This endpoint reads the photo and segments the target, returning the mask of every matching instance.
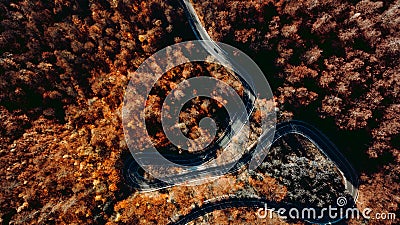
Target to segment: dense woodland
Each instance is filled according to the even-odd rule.
[[[213,183],[197,187],[173,188],[155,193],[141,194],[127,186],[121,172],[124,160],[129,154],[124,139],[121,122],[121,108],[125,89],[129,81],[129,71],[134,71],[151,54],[168,45],[194,38],[178,2],[159,0],[132,1],[120,0],[107,1],[87,0],[57,1],[35,0],[0,0],[0,220],[3,224],[116,223],[165,224],[211,197],[235,192],[249,184],[262,188],[255,180],[231,175]],[[379,1],[311,0],[289,1],[193,1],[207,30],[214,39],[238,47],[252,57],[261,67],[272,87],[280,110],[278,120],[299,119],[307,121],[321,129],[333,140],[359,171],[361,182],[358,208],[371,207],[374,211],[399,212],[400,87],[400,0]],[[215,211],[221,221],[236,221],[256,220],[250,211]],[[276,199],[283,199],[286,189],[273,178],[266,178],[265,181],[271,189],[257,191]],[[394,221],[368,221],[372,224],[390,223]]]

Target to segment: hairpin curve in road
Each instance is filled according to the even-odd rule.
[[[323,154],[335,164],[341,174],[345,184],[345,188],[350,194],[354,205],[358,195],[358,177],[356,172],[352,166],[337,148],[322,132],[305,122],[294,120],[277,124],[275,129],[261,135],[257,145],[260,145],[267,149],[274,143],[285,135],[292,134],[297,134],[304,137],[315,145],[319,150]],[[175,224],[184,224],[190,222],[198,217],[215,210],[236,207],[262,207],[265,202],[273,206],[287,208],[291,204],[283,203],[275,203],[261,197],[247,198],[241,198],[231,197],[213,201],[209,201],[201,207],[193,210],[187,215],[180,218]],[[190,1],[186,0],[179,0],[182,6],[188,19],[190,25],[195,35],[198,40],[205,40],[208,42],[203,42],[203,47],[218,60],[228,62],[234,67],[238,67],[238,64],[229,58],[225,52],[212,40],[201,23]],[[129,184],[140,191],[145,192],[153,191],[162,189],[172,186],[159,180],[149,181],[144,178],[141,174],[139,165],[132,159],[126,163],[124,174]],[[239,161],[229,172],[234,172],[250,162],[255,152],[254,145]],[[167,158],[185,165],[198,165],[198,158],[186,158],[170,154],[172,155],[165,154]],[[249,111],[254,110],[254,94],[247,88],[249,99],[248,106],[250,106]],[[325,224],[330,223],[335,223],[343,218],[334,220],[316,221],[308,221],[310,222],[321,223]],[[190,177],[190,173],[182,175],[183,177],[177,177],[178,181],[175,185],[179,184],[179,180],[184,180]],[[213,170],[217,171],[221,168],[217,167],[207,168],[206,171]],[[264,140],[271,140],[272,136],[274,141],[264,143]],[[261,160],[265,157],[266,151],[263,155],[259,156]],[[143,153],[143,158],[146,158],[146,153]],[[244,83],[245,90],[248,86]],[[207,158],[208,153],[204,153]],[[151,155],[148,160],[151,161]]]

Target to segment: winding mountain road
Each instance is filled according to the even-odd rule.
[[[323,154],[336,165],[341,174],[345,185],[345,189],[349,192],[354,201],[349,205],[353,206],[358,196],[358,177],[356,172],[350,163],[330,140],[320,131],[314,127],[304,122],[295,120],[277,124],[275,129],[263,134],[260,138],[257,144],[252,147],[232,168],[229,172],[232,173],[237,171],[250,162],[256,152],[255,146],[260,145],[266,149],[270,149],[271,145],[284,136],[290,134],[297,134],[304,137],[315,145],[319,150]],[[175,221],[176,224],[185,224],[199,217],[215,210],[238,207],[263,207],[265,203],[272,207],[278,208],[286,208],[293,207],[292,204],[272,202],[262,197],[248,197],[242,198],[233,196],[233,197],[212,200],[202,205],[202,207],[194,209],[188,214]],[[180,0],[182,6],[187,16],[190,25],[194,33],[198,40],[206,40],[209,42],[204,42],[204,48],[219,60],[228,61],[232,66],[237,66],[210,37],[201,23],[190,1],[186,0]],[[153,191],[163,189],[172,186],[156,179],[151,181],[143,177],[141,167],[137,164],[135,160],[131,159],[126,164],[124,174],[129,184],[140,191],[145,192]],[[213,156],[212,149],[210,149],[199,156],[191,157],[180,156],[176,154],[166,154],[163,156],[174,162],[184,165],[192,165],[196,166],[206,161],[210,160]],[[188,180],[195,180],[198,174],[207,173],[215,174],[217,178],[222,167],[218,166],[202,170],[200,165],[197,170],[178,175],[174,177],[175,185],[183,184]],[[254,108],[254,96],[250,89],[248,91],[249,111],[251,112]],[[307,221],[315,223],[333,223],[343,218],[332,220],[327,217],[317,221]],[[152,156],[143,152],[142,159],[148,158],[149,165],[152,161]],[[228,132],[225,137],[221,137],[224,145],[227,141],[226,138],[230,137]],[[267,151],[262,155],[257,155],[262,159],[266,157]],[[245,88],[248,85],[244,84]]]

